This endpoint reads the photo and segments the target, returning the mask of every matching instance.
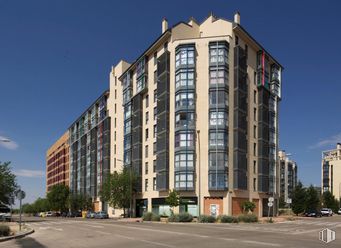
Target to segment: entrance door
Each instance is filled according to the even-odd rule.
[[[210,204],[210,215],[216,217],[219,215],[219,205],[215,204]]]

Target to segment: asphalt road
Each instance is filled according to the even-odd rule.
[[[164,247],[175,248],[186,247],[205,248],[224,247],[231,248],[238,247],[242,248],[247,247],[283,247],[287,248],[296,247],[307,247],[311,248],[318,247],[341,247],[341,216],[332,216],[334,217],[312,218],[307,218],[302,220],[270,224],[211,224],[181,223],[177,224],[155,223],[132,223],[120,222],[113,220],[84,220],[79,218],[75,219],[55,218],[27,218],[26,223],[30,225],[35,229],[35,233],[21,239],[13,240],[0,243],[0,247],[50,248],[87,247]],[[336,232],[336,240],[326,245],[319,240],[319,231],[325,228],[328,228]]]

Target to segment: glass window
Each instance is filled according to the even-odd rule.
[[[124,133],[125,135],[130,133],[131,131],[131,121],[130,120],[125,122],[125,126]]]
[[[191,172],[180,172],[175,174],[175,188],[180,189],[178,188],[184,189],[189,188],[193,188],[193,173]]]
[[[224,131],[219,131],[217,132],[210,132],[210,138],[209,143],[210,141],[210,146],[217,146],[223,148],[227,146],[227,133]]]
[[[219,69],[210,70],[210,84],[227,84],[228,78],[228,74],[226,70],[217,68]]]
[[[148,155],[148,145],[146,145],[145,148],[145,156],[147,159]]]
[[[145,100],[145,105],[147,109],[149,106],[149,95],[146,95]]]
[[[149,114],[148,110],[145,114],[145,123],[148,124],[149,118]]]
[[[194,154],[192,153],[180,153],[175,155],[175,168],[193,168],[194,164]]]
[[[153,181],[153,189],[155,192],[156,188],[156,178],[154,176]]]
[[[131,117],[131,105],[130,104],[126,106],[124,111],[125,119],[125,120]]]
[[[157,144],[155,141],[153,144],[153,155],[156,155],[157,149]]]
[[[190,92],[184,92],[177,94],[175,98],[176,102],[176,107],[180,107],[193,106],[194,104],[194,93]]]
[[[157,125],[154,125],[153,136],[153,138],[155,138],[157,134]]]
[[[156,160],[153,160],[153,171],[155,174],[156,170]]]
[[[210,44],[210,53],[209,51],[210,59],[210,63],[228,63],[228,49],[225,43],[217,43]]]
[[[124,138],[124,150],[127,150],[131,148],[131,139],[130,138],[126,138],[125,140]]]
[[[154,92],[154,103],[157,102],[157,89],[155,89]]]
[[[209,188],[212,189],[212,188],[217,189],[226,189],[227,187],[227,173],[223,171],[210,171],[209,174]]]
[[[137,64],[136,68],[136,72],[137,78],[142,75],[145,71],[145,60],[144,58],[140,60]]]
[[[154,120],[156,120],[157,114],[157,107],[154,107]]]
[[[227,113],[224,111],[211,111],[210,114],[210,125],[227,125]]]
[[[194,121],[194,113],[192,112],[179,112],[181,113],[177,113],[175,117],[176,125],[176,127],[184,127],[192,125]]]
[[[175,147],[180,147],[193,146],[194,144],[194,136],[193,132],[177,132],[175,136]]]
[[[145,174],[148,174],[148,162],[145,162]]]
[[[176,88],[189,86],[193,86],[194,84],[194,72],[193,70],[189,71],[185,70],[180,70],[176,75]]]
[[[145,140],[148,140],[149,136],[149,132],[148,128],[146,129],[145,130]]]
[[[218,91],[210,91],[210,104],[213,105],[217,104],[220,105],[224,105],[222,104],[228,105],[228,95],[226,91],[221,91],[222,90]]]
[[[145,179],[145,191],[148,191],[148,179]]]
[[[226,150],[225,152],[210,152],[209,155],[209,166],[212,167],[218,167],[222,168],[223,167],[227,167],[228,165],[228,158]]]
[[[144,76],[140,78],[139,78],[136,83],[137,86],[136,87],[137,92],[139,92],[144,89],[145,85],[145,78]]]
[[[177,49],[176,56],[176,68],[180,67],[178,66],[194,65],[194,47],[192,46],[188,47],[182,47],[179,49]]]

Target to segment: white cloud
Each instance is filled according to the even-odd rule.
[[[39,170],[33,170],[19,169],[21,170],[14,171],[14,174],[21,177],[40,178],[45,177],[45,171]]]
[[[1,146],[7,149],[12,150],[16,150],[18,148],[18,144],[15,142],[11,140],[6,137],[2,136],[0,136],[0,146]]]
[[[320,141],[313,145],[309,146],[309,149],[313,149],[322,148],[328,146],[333,145],[335,146],[336,144],[341,142],[341,133],[339,133],[330,137]]]

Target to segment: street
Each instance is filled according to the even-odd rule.
[[[36,232],[24,238],[0,243],[0,247],[24,247],[35,248],[52,247],[153,247],[198,247],[284,247],[288,248],[293,247],[340,247],[341,243],[338,233],[341,233],[341,216],[332,216],[334,217],[314,218],[308,218],[280,223],[266,224],[224,224],[168,223],[133,223],[121,222],[113,220],[99,220],[52,218],[26,218],[26,223],[30,225],[35,229]],[[325,228],[328,228],[336,232],[336,240],[328,244],[319,241],[319,231]]]

